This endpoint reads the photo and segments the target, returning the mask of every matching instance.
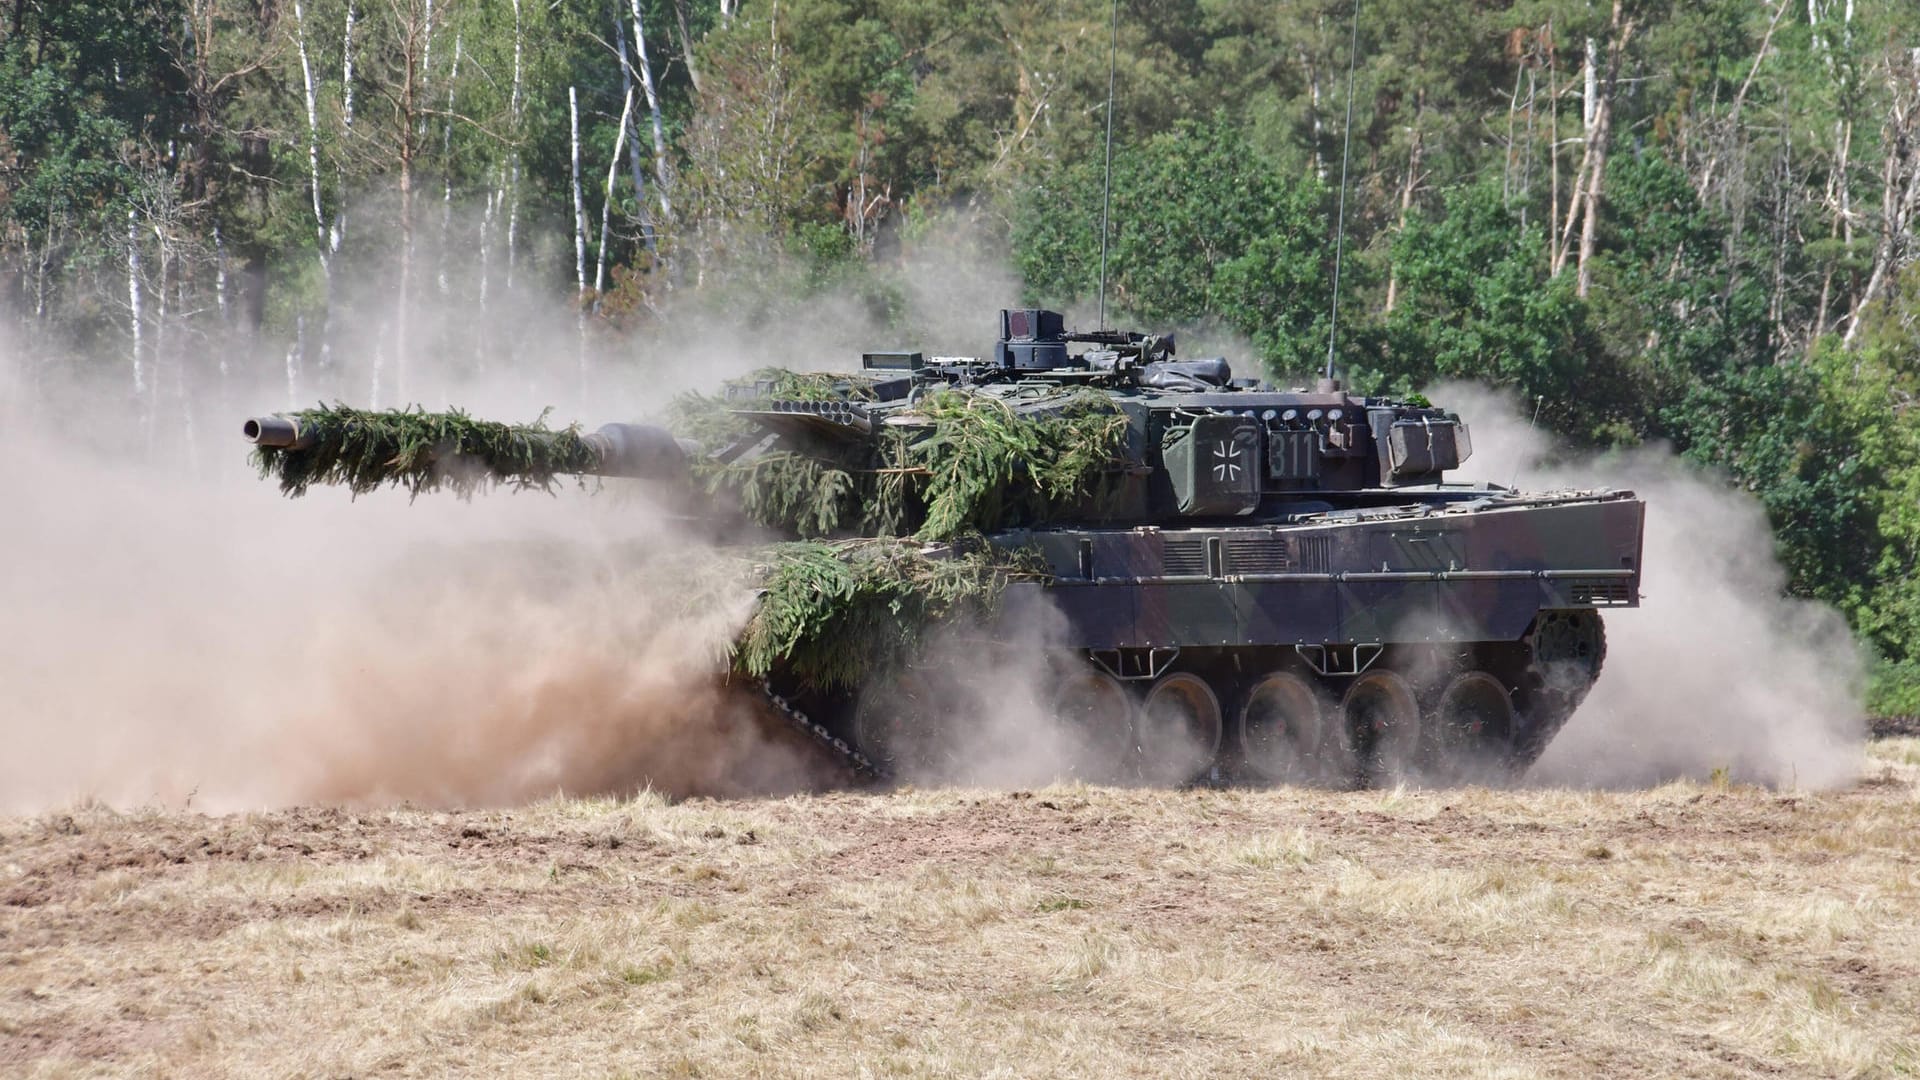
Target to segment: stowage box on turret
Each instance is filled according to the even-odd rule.
[[[1372,783],[1520,770],[1533,761],[1580,703],[1599,674],[1606,646],[1599,608],[1638,606],[1644,504],[1627,490],[1531,492],[1444,480],[1473,450],[1466,423],[1431,405],[1353,396],[1329,379],[1314,389],[1280,390],[1234,376],[1225,359],[1176,360],[1173,339],[1120,331],[1070,332],[1054,311],[1003,310],[993,354],[983,360],[876,351],[848,375],[750,378],[730,384],[722,403],[732,428],[700,440],[637,425],[614,425],[581,439],[600,449],[592,472],[762,477],[778,462],[818,494],[798,535],[917,537],[928,557],[983,547],[1025,560],[1004,591],[974,662],[990,668],[995,641],[1021,640],[1046,606],[1049,709],[1085,736],[1087,772],[1174,781],[1214,777],[1281,782]],[[967,737],[933,666],[909,664],[850,687],[808,680],[775,661],[765,675],[779,705],[853,761],[879,774],[932,767]],[[1072,478],[1061,471],[1079,447],[1019,437],[1022,422],[1096,416],[1103,443]],[[266,417],[249,423],[249,435],[270,445],[296,446],[297,424]],[[742,490],[717,481],[705,487],[716,499]]]

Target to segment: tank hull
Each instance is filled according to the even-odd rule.
[[[841,697],[807,696],[814,718],[888,774],[948,776],[942,765],[993,755],[995,747],[964,745],[969,738],[1019,742],[1019,734],[981,718],[979,686],[996,682],[995,665],[1021,668],[1032,680],[1034,655],[1051,656],[1039,693],[1098,679],[1098,706],[1084,711],[1085,745],[1109,748],[1108,759],[1068,769],[1095,780],[1307,782],[1346,787],[1393,782],[1503,781],[1526,769],[1572,714],[1598,676],[1606,648],[1599,610],[1638,606],[1644,504],[1630,492],[1483,493],[1461,500],[1457,488],[1396,506],[1300,513],[1273,523],[1022,530],[993,536],[994,545],[1042,553],[1051,580],[1010,586],[998,622],[969,632],[967,669],[910,671],[900,682]],[[1301,702],[1275,719],[1262,713],[1282,690]],[[889,728],[859,722],[864,707],[886,714]],[[1273,731],[1291,728],[1293,742],[1276,751]],[[1050,718],[1072,711],[1050,703],[1035,715]]]
[[[1046,585],[1015,585],[1029,604],[1040,594],[1065,617],[1073,647],[1102,650],[1189,647],[1301,646],[1518,640],[1540,610],[1637,606],[1643,504],[1628,491],[1512,497],[1432,511],[1332,512],[1286,525],[1112,529],[1062,529],[1003,535],[995,541],[1008,546],[1032,545],[1045,554],[1055,580]]]

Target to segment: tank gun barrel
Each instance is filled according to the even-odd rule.
[[[583,472],[593,475],[662,480],[678,479],[686,475],[690,447],[676,439],[667,429],[656,425],[619,423],[609,423],[580,438],[597,452],[599,465]]]
[[[697,451],[660,426],[611,422],[588,434],[574,429],[551,431],[539,425],[517,426],[467,420],[462,414],[370,413],[336,409],[247,418],[241,435],[256,447],[264,468],[271,467],[282,475],[348,483],[358,490],[372,484],[437,474],[441,465],[471,464],[503,481],[543,483],[557,473],[658,480],[680,480],[688,475],[688,455]],[[301,461],[336,461],[353,458],[352,470],[326,467],[315,477]]]

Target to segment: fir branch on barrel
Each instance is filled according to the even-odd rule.
[[[555,431],[545,425],[546,413],[530,425],[514,425],[474,419],[462,411],[432,412],[417,409],[375,411],[355,409],[336,404],[287,414],[298,426],[301,441],[294,447],[258,447],[252,458],[263,477],[275,477],[284,493],[297,497],[315,483],[343,485],[357,496],[389,485],[404,488],[412,496],[446,487],[463,498],[494,483],[549,491],[558,476],[588,472],[599,464],[599,454],[583,440],[577,426]]]
[[[856,688],[878,673],[898,667],[915,656],[930,624],[958,619],[989,619],[997,612],[1004,589],[1014,580],[1044,580],[1045,564],[1030,552],[1006,552],[983,545],[964,551],[946,548],[930,551],[911,539],[861,539],[830,543],[802,542],[777,546],[767,551],[767,572],[758,609],[737,641],[733,666],[751,677],[764,677],[777,670],[805,685],[816,689]]]

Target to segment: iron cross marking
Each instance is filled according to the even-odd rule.
[[[1229,440],[1217,440],[1214,455],[1215,463],[1212,468],[1213,474],[1217,482],[1237,481],[1242,466],[1238,463],[1240,448]]]

